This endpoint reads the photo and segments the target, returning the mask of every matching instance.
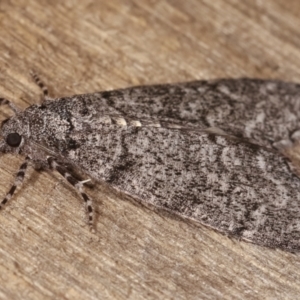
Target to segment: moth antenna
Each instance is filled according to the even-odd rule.
[[[7,105],[12,109],[15,114],[16,114],[21,111],[16,105],[9,100],[4,98],[0,98],[0,105]]]
[[[39,77],[34,71],[31,71],[30,74],[32,77],[34,81],[39,87],[42,91],[43,95],[43,103],[46,100],[48,100],[48,89],[47,87]]]
[[[22,185],[25,177],[26,169],[27,171],[28,161],[31,159],[28,157],[26,157],[25,160],[20,167],[18,172],[16,176],[13,184],[9,191],[6,195],[5,197],[0,204],[0,209],[2,209],[5,205],[12,197],[16,189]]]
[[[47,160],[50,167],[52,169],[56,170],[79,192],[84,201],[85,202],[88,214],[88,222],[91,232],[96,232],[93,228],[94,213],[93,212],[92,201],[87,194],[83,191],[82,187],[85,182],[87,182],[87,180],[83,181],[79,181],[68,172],[67,173],[67,169],[57,163],[53,157],[48,157]]]

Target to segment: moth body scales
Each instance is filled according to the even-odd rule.
[[[86,204],[89,216],[89,225],[93,227],[93,214],[92,201],[82,188],[84,184],[73,176],[72,170],[76,169],[99,182],[107,182],[117,189],[148,205],[163,209],[213,228],[223,233],[261,245],[295,252],[300,250],[300,212],[299,179],[290,169],[290,161],[280,153],[293,144],[299,135],[300,101],[300,88],[298,84],[267,80],[249,79],[221,79],[212,81],[198,81],[183,83],[133,87],[125,89],[46,100],[41,104],[33,104],[23,111],[18,111],[12,103],[2,98],[0,104],[8,104],[16,111],[15,115],[3,121],[0,130],[1,137],[0,151],[23,155],[26,159],[20,168],[12,187],[2,202],[1,207],[11,198],[16,188],[22,184],[28,163],[35,168],[54,169],[67,179],[78,191]],[[47,96],[47,90],[35,75],[35,79]]]

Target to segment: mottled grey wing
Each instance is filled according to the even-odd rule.
[[[227,133],[239,137],[248,138],[258,144],[266,146],[274,146],[278,148],[289,146],[292,140],[297,139],[300,133],[299,129],[300,117],[300,84],[276,81],[253,79],[222,79],[210,81],[197,81],[184,83],[148,86],[133,87],[125,89],[92,94],[90,96],[92,108],[94,101],[98,102],[104,111],[117,113],[139,119],[145,119],[149,118],[155,120],[175,122],[199,128],[216,127],[221,129]]]
[[[159,128],[109,126],[87,138],[85,133],[77,133],[76,138],[81,146],[66,156],[97,180],[106,181],[116,188],[138,199],[143,202],[204,224],[224,233],[228,234],[262,245],[281,248],[290,251],[300,251],[300,180],[291,173],[285,159],[271,151],[266,150],[251,144],[194,131],[184,131]]]
[[[278,154],[241,140],[229,139],[228,135],[250,139],[254,143],[268,147],[280,144],[287,144],[291,136],[297,137],[299,118],[299,102],[300,87],[296,84],[277,81],[266,81],[247,79],[207,81],[201,81],[181,84],[137,87],[114,91],[64,98],[45,104],[51,116],[57,113],[66,129],[60,141],[53,143],[54,152],[63,153],[63,161],[69,161],[99,181],[105,181],[145,203],[171,211],[177,214],[194,220],[228,234],[263,245],[293,251],[300,251],[300,209],[299,180],[289,169],[285,159]],[[226,136],[208,135],[202,131],[212,127],[221,129]],[[58,129],[57,122],[49,120],[47,129],[51,132]],[[179,125],[185,130],[164,129],[164,124]],[[152,122],[149,127],[144,126],[148,121]],[[161,123],[163,128],[153,127]],[[56,136],[62,136],[60,130]]]

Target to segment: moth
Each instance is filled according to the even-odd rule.
[[[300,180],[292,170],[291,162],[281,154],[299,139],[300,101],[300,85],[281,81],[250,79],[226,79],[134,87],[54,99],[48,98],[48,90],[35,74],[35,82],[42,88],[45,98],[41,104],[34,104],[22,111],[8,100],[1,98],[1,104],[9,104],[16,114],[2,122],[0,132],[0,152],[24,155],[25,159],[16,176],[14,183],[1,204],[1,209],[22,184],[28,164],[36,169],[56,170],[78,191],[86,204],[90,227],[93,227],[93,202],[83,189],[85,181],[79,181],[72,171],[77,170],[99,182],[106,182],[116,189],[131,196],[142,203],[167,211],[210,227],[222,233],[260,245],[295,252],[300,251]]]

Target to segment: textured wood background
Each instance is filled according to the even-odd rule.
[[[0,0],[0,95],[10,99],[23,108],[40,100],[41,93],[29,76],[30,69],[35,69],[49,86],[51,94],[55,97],[124,87],[132,85],[172,82],[223,77],[258,77],[300,81],[300,2],[296,0],[225,0],[126,0],[92,1]],[[87,192],[94,198],[97,211],[96,234],[91,234],[86,224],[85,213],[81,199],[56,173],[40,173],[30,170],[24,187],[0,214],[0,299],[238,299],[297,299],[300,293],[300,256],[264,248],[230,239],[204,227],[198,227],[154,212],[124,200],[124,196],[99,185]],[[5,195],[23,158],[5,155],[0,158],[0,195]],[[0,117],[4,119],[12,113],[3,106]]]

